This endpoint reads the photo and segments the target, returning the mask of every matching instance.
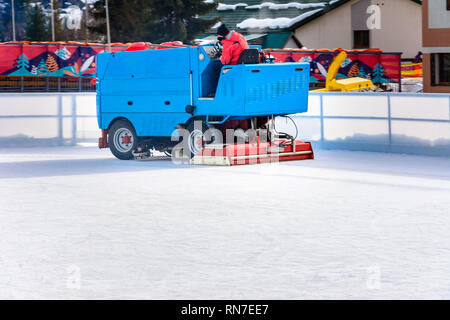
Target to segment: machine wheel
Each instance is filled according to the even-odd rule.
[[[125,120],[117,120],[111,125],[108,136],[108,142],[110,149],[114,156],[121,160],[130,160],[134,158],[132,152],[136,149],[138,142],[138,138],[133,127],[129,121]]]
[[[220,131],[211,125],[208,125],[205,121],[197,120],[189,123],[186,129],[189,133],[188,144],[189,158],[193,157],[203,149],[205,144],[212,143],[214,142],[214,137],[205,137],[205,133],[208,129],[213,136],[220,133]]]

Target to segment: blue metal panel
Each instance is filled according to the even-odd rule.
[[[128,119],[134,126],[138,135],[145,136],[170,136],[178,123],[185,121],[191,116],[184,112],[186,105],[190,104],[190,48],[182,48],[180,49],[152,50],[131,52],[106,53],[99,56],[99,62],[100,72],[103,76],[99,78],[100,86],[98,90],[100,107],[98,111],[100,128],[107,128],[114,119],[121,117]]]
[[[102,121],[101,119],[102,113],[100,108],[101,104],[101,96],[99,92],[97,92],[96,99],[96,103],[97,121],[100,129],[101,127],[102,129]]]
[[[111,56],[104,74],[103,79],[112,78],[118,79],[129,78],[133,76],[137,78],[169,78],[188,77],[190,65],[189,62],[190,48],[179,48],[175,49],[155,50],[136,51],[112,53],[106,53]],[[104,59],[101,55],[99,60]]]
[[[245,82],[243,78],[243,73],[244,65],[235,65],[233,66],[224,66],[222,69],[216,93],[214,99],[210,100],[198,100],[196,106],[197,106],[196,115],[232,115],[239,116],[246,115],[244,110],[245,100]]]
[[[290,63],[274,64],[247,65],[244,72],[245,84],[245,112],[249,114],[259,114],[264,113],[285,114],[307,112],[308,104],[309,82],[309,64]]]
[[[197,103],[197,108],[196,115],[230,115],[232,119],[239,117],[261,116],[274,114],[276,115],[306,112],[308,107],[309,77],[309,64],[291,63],[283,64],[267,64],[223,66],[216,93],[214,99],[204,100],[200,99]]]
[[[190,117],[190,115],[186,113],[132,113],[102,113],[102,128],[108,128],[109,124],[115,119],[120,118],[126,118],[132,123],[138,136],[165,136],[163,137],[171,136],[177,124],[186,122]]]

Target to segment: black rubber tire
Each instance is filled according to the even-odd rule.
[[[132,160],[134,157],[132,153],[137,147],[138,143],[138,138],[136,134],[135,130],[131,123],[126,120],[122,119],[114,122],[111,126],[108,133],[108,141],[109,147],[113,155],[117,158],[121,160]],[[121,132],[130,133],[132,141],[130,144],[124,146],[126,150],[120,146],[117,138],[115,133],[119,134]]]

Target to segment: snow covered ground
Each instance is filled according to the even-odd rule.
[[[316,160],[236,167],[200,167],[177,165],[163,158],[142,162],[115,160],[108,151],[89,147],[66,147],[39,149],[0,149],[0,298],[94,298],[209,299],[386,298],[450,298],[450,159],[388,154],[316,150]]]

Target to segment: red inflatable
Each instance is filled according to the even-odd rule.
[[[137,51],[148,50],[150,48],[151,44],[152,43],[146,42],[138,42],[130,45],[125,51]]]
[[[170,41],[172,42],[167,42],[161,43],[159,47],[155,48],[158,49],[164,49],[175,48],[184,47],[183,43],[180,41]]]

